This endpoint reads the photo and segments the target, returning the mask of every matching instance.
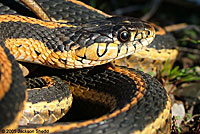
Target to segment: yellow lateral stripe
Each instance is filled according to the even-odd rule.
[[[171,132],[171,111],[170,113],[171,107],[171,101],[169,96],[167,94],[168,101],[167,99],[166,105],[164,110],[163,108],[163,110],[159,115],[157,119],[156,117],[156,120],[145,127],[144,130],[140,131],[135,131],[131,133],[138,134],[148,134],[146,133],[154,134],[158,129],[159,131],[159,133],[166,134],[170,134]],[[169,129],[165,131],[164,128],[165,130],[165,126],[169,126],[166,128]]]
[[[10,86],[12,82],[12,67],[11,63],[8,58],[7,55],[2,47],[0,45],[0,70],[1,74],[0,81],[0,88],[1,86],[0,93],[0,101],[10,89]]]
[[[36,24],[47,27],[51,29],[62,27],[76,27],[76,26],[64,24],[62,24],[54,22],[43,21],[41,20],[29,17],[22,16],[18,15],[0,15],[0,23],[5,22],[10,22],[10,21],[14,22],[18,22],[27,23],[25,22],[32,24]]]

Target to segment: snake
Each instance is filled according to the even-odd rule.
[[[169,41],[169,35],[164,35],[166,39],[162,43],[163,35],[156,35],[157,42],[170,45],[160,47],[152,42],[156,33],[153,25],[135,18],[128,17],[112,16],[76,0],[59,0],[55,1],[43,0],[36,0],[31,2],[38,4],[35,9],[30,7],[31,3],[25,2],[25,4],[16,0],[14,6],[7,1],[2,1],[1,5],[0,26],[0,31],[1,35],[0,40],[0,96],[1,121],[0,125],[1,133],[10,133],[14,132],[23,133],[78,133],[115,133],[119,134],[126,133],[170,133],[171,113],[171,101],[166,91],[163,87],[156,79],[145,73],[131,68],[132,56],[141,57],[140,63],[144,63],[147,57],[144,57],[143,53],[149,54],[150,53],[157,54],[156,59],[153,59],[153,67],[157,59],[161,59],[158,54],[168,55],[162,59],[174,59],[176,52],[173,45],[173,41]],[[86,105],[91,101],[87,106],[81,106],[83,114],[85,109],[90,108],[92,104],[101,106],[106,109],[104,114],[96,115],[90,119],[83,119],[80,121],[66,122],[62,122],[47,124],[49,122],[54,122],[58,119],[57,115],[63,115],[68,111],[72,104],[72,95],[68,92],[73,92],[73,96],[78,100],[84,100]],[[40,70],[40,75],[46,72],[51,72],[51,77],[45,76],[25,80],[16,60],[23,62],[28,62],[48,66]],[[37,125],[31,125],[31,121],[28,119],[30,115],[23,115],[24,111],[28,111],[33,115]],[[44,111],[45,120],[41,118],[40,111]],[[113,61],[114,67],[108,63]],[[19,125],[19,122],[28,124]],[[149,60],[153,57],[149,55]],[[39,107],[39,112],[35,109]],[[31,95],[34,99],[30,100]],[[42,122],[44,125],[37,124]],[[96,112],[100,112],[97,108]],[[161,60],[162,65],[164,60]],[[95,109],[90,110],[95,112]]]

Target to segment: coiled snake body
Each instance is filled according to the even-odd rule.
[[[170,133],[170,100],[165,90],[159,82],[148,75],[136,70],[118,66],[113,68],[101,65],[111,61],[125,57],[135,53],[151,43],[155,36],[155,31],[152,25],[134,18],[124,17],[113,17],[80,2],[73,0],[62,0],[54,1],[36,0],[45,12],[51,21],[45,21],[29,17],[17,15],[20,11],[14,11],[15,7],[7,8],[8,3],[4,2],[1,6],[4,7],[0,16],[0,31],[1,35],[0,40],[0,67],[1,71],[0,76],[0,108],[2,109],[0,119],[1,121],[0,126],[1,130],[7,131],[11,129],[17,130],[25,130],[37,133],[39,132],[35,130],[47,130],[52,133],[130,133]],[[55,121],[67,112],[72,103],[72,97],[69,88],[76,98],[90,101],[95,104],[100,104],[110,110],[104,115],[98,116],[88,120],[78,122],[54,124],[47,125],[46,123]],[[28,102],[25,103],[25,86],[24,79],[13,56],[16,60],[44,65],[56,69],[50,69],[51,75],[57,75],[61,78],[55,76],[51,77],[44,76],[39,78],[29,79],[27,84],[28,88],[33,88],[39,86],[40,88],[33,89],[28,89]],[[21,126],[17,129],[20,118],[22,125],[38,123],[44,123],[44,126],[37,125]],[[26,110],[29,115],[21,116]],[[61,82],[60,78],[65,80],[65,82]],[[30,96],[35,97],[32,101]],[[25,6],[19,3],[16,5]],[[26,107],[24,112],[23,107]],[[60,87],[55,89],[53,87]]]

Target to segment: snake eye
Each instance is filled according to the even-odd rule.
[[[130,32],[129,32],[125,30],[121,31],[118,33],[118,40],[122,42],[125,42],[129,40],[130,38]]]

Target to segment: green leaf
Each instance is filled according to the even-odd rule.
[[[156,73],[152,72],[147,73],[152,76],[152,77],[156,75],[154,74]]]
[[[175,116],[175,120],[179,120],[180,118],[180,116]]]

